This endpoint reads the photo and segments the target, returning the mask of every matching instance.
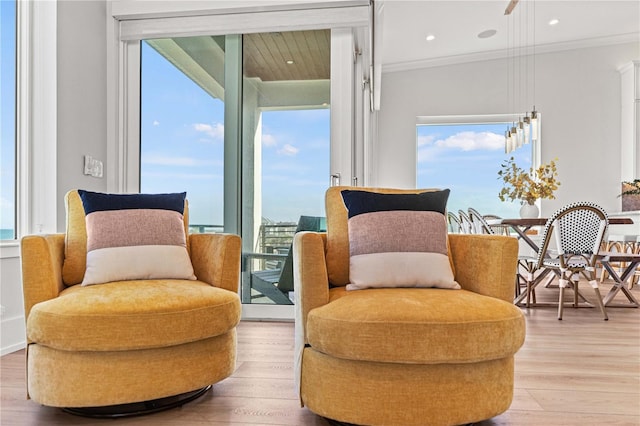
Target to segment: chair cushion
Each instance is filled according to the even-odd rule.
[[[73,285],[81,283],[83,280],[87,266],[87,237],[86,216],[84,207],[78,190],[71,190],[65,196],[65,205],[67,214],[67,218],[65,240],[65,253],[62,271],[63,282],[67,285]],[[186,238],[188,239],[188,204],[185,199],[183,214],[182,213]]]
[[[349,251],[348,218],[348,213],[343,200],[341,191],[350,189],[392,194],[415,194],[430,191],[434,191],[436,189],[420,189],[406,190],[386,188],[371,188],[338,186],[328,188],[325,198],[327,229],[327,238],[326,261],[328,278],[330,283],[335,286],[344,286],[349,283],[349,264],[350,260]]]
[[[82,285],[102,284],[117,281],[143,279],[196,279],[186,246],[186,238],[183,215],[186,193],[156,194],[108,194],[79,190],[86,217],[87,241],[87,266]]]
[[[400,287],[433,287],[453,289],[460,289],[459,283],[455,282],[448,254],[447,245],[446,204],[449,194],[449,189],[440,191],[430,191],[417,194],[389,194],[357,190],[345,190],[341,192],[348,212],[348,223],[350,258],[350,283],[346,285],[347,290],[357,290],[367,288]]]
[[[309,344],[316,350],[339,358],[355,360],[402,363],[457,363],[476,362],[497,359],[513,355],[523,345],[525,334],[525,323],[523,313],[511,303],[463,290],[399,288],[372,289],[350,292],[343,287],[330,289],[330,302],[309,312],[306,329]]]
[[[63,350],[112,351],[153,348],[171,346],[224,334],[239,323],[241,312],[241,305],[237,293],[215,287],[201,281],[175,280],[141,280],[113,282],[107,285],[89,286],[72,286],[62,291],[58,297],[33,306],[27,322],[27,336],[30,341]]]

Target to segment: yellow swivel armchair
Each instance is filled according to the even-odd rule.
[[[81,414],[101,416],[135,414],[146,411],[155,411],[167,404],[178,405],[202,393],[211,385],[231,375],[236,366],[236,326],[240,320],[241,306],[237,292],[239,280],[241,251],[240,236],[227,234],[182,234],[196,279],[138,279],[83,286],[79,283],[83,277],[87,254],[84,205],[77,191],[70,191],[65,198],[67,213],[67,234],[25,236],[22,241],[22,266],[25,312],[27,324],[27,384],[29,397],[42,405],[66,408]],[[184,228],[188,231],[188,210],[184,206]]]
[[[349,189],[373,191],[373,189],[332,187],[326,193],[327,233],[304,232],[296,235],[294,242],[294,276],[296,300],[296,363],[301,403],[317,414],[337,421],[363,425],[451,425],[472,423],[493,417],[507,410],[512,401],[514,377],[514,355],[525,340],[525,323],[523,313],[511,303],[516,270],[518,246],[515,238],[490,235],[449,235],[449,252],[455,278],[462,288],[455,290],[435,288],[385,288],[348,290],[350,261],[347,211],[340,190]],[[388,193],[415,193],[419,191],[376,189]]]

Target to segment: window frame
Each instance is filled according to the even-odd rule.
[[[13,238],[4,239],[0,239],[0,244],[7,245],[15,242],[18,238],[18,207],[17,203],[18,171],[17,157],[18,143],[17,133],[18,107],[17,99],[18,91],[18,74],[17,76],[18,61],[18,2],[14,0],[14,13],[12,17],[14,22],[14,35],[13,56],[14,78],[11,95],[13,112],[13,154],[13,170],[14,180],[12,197],[13,199]]]
[[[35,233],[57,233],[57,203],[58,199],[57,182],[57,115],[50,112],[57,110],[57,43],[57,6],[55,2],[34,2],[16,1],[16,181],[16,239],[0,241],[0,259],[19,257],[19,241],[23,236]]]
[[[467,125],[490,124],[498,124],[516,122],[527,113],[515,113],[513,114],[486,114],[464,115],[421,116],[416,117],[416,138],[415,145],[417,154],[418,148],[418,126],[433,125]],[[539,128],[538,139],[531,142],[531,159],[533,169],[538,168],[541,164],[542,117],[542,113],[538,113],[538,124]],[[416,154],[415,160],[416,174],[416,180],[414,184],[417,188],[418,182],[418,158]],[[539,209],[541,200],[537,200],[536,204]]]

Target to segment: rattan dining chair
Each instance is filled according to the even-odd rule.
[[[450,233],[461,233],[461,226],[460,219],[452,212],[447,212],[447,215],[448,229]]]
[[[474,230],[473,224],[472,224],[471,220],[466,212],[462,210],[458,210],[458,215],[460,219],[460,233],[467,234],[471,234],[475,233]]]
[[[580,202],[566,205],[554,213],[548,220],[545,226],[542,237],[542,244],[538,252],[536,269],[545,268],[559,272],[559,284],[558,319],[562,320],[564,304],[564,290],[568,287],[573,288],[574,292],[573,306],[578,307],[580,295],[578,289],[580,274],[585,277],[594,290],[596,298],[596,303],[604,316],[604,320],[609,320],[607,315],[598,286],[595,269],[598,252],[608,226],[608,218],[606,212],[600,207],[590,202]],[[547,253],[552,235],[555,235],[557,257],[548,257]],[[531,292],[531,280],[528,281],[527,291]]]
[[[500,225],[490,224],[491,229],[493,229],[494,233],[498,235],[502,235],[511,236],[510,225]],[[503,218],[499,216],[494,214],[484,214],[482,216],[485,221],[493,220],[498,220]]]
[[[474,231],[473,233],[480,234],[495,234],[495,232],[492,228],[486,221],[482,215],[475,209],[469,206],[468,211],[468,215],[471,222],[471,225]]]
[[[528,281],[533,280],[535,273],[534,264],[536,260],[529,255],[519,254],[518,259],[518,266],[515,278],[515,297],[520,296],[522,289],[527,287]],[[479,233],[510,236],[507,225],[490,225],[486,219],[501,219],[496,215],[481,215],[475,208],[468,208],[470,218],[476,229],[481,231]],[[530,306],[532,296],[535,303],[535,293],[532,291],[527,298],[527,307]]]

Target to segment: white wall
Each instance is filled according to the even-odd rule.
[[[106,177],[99,178],[83,175],[84,155],[89,155],[103,162],[105,172],[107,168],[107,108],[106,18],[106,4],[101,1],[58,1],[57,50],[58,54],[57,73],[57,107],[58,174],[57,181],[58,195],[57,199],[58,231],[63,232],[65,228],[65,214],[63,198],[67,191],[78,188],[97,191],[107,191]]]
[[[562,184],[556,194],[557,200],[542,200],[542,215],[549,214],[566,203],[582,200],[594,201],[610,212],[620,211],[620,143],[620,75],[617,69],[626,63],[640,57],[640,43],[629,43],[618,45],[580,49],[536,55],[536,107],[543,115],[542,143],[541,150],[543,163],[558,157],[559,179]],[[378,134],[374,167],[376,171],[373,184],[379,186],[413,187],[416,181],[415,170],[416,140],[416,116],[499,114],[511,112],[507,110],[506,60],[492,60],[406,71],[383,72]]]
[[[20,261],[18,244],[0,247],[0,304],[2,308],[0,315],[0,356],[11,352],[23,348],[26,340],[25,333],[25,324],[21,282]]]

